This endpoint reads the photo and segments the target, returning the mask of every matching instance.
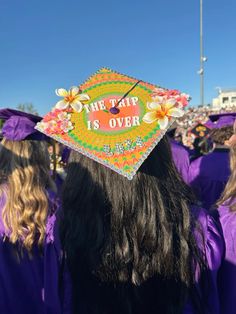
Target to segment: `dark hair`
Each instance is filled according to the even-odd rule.
[[[155,302],[159,303],[160,313],[181,313],[189,291],[194,281],[194,273],[193,260],[200,263],[200,255],[192,232],[196,222],[191,215],[189,207],[193,200],[192,192],[179,176],[172,160],[168,140],[164,137],[143,164],[135,176],[131,181],[94,161],[74,151],[71,154],[63,194],[63,215],[61,225],[61,232],[62,242],[67,256],[75,290],[83,291],[83,297],[87,298],[84,292],[89,285],[88,294],[92,294],[93,287],[97,284],[98,289],[96,293],[100,295],[102,282],[104,287],[132,287],[136,293],[140,293],[138,289],[156,278],[157,282]],[[112,313],[131,313],[125,304],[119,312],[116,308],[123,302],[119,301],[116,305],[112,303]],[[101,299],[95,297],[94,308],[98,309]],[[106,298],[105,303],[114,302],[113,295]],[[111,313],[103,309],[107,306],[103,304],[101,313]],[[75,296],[75,303],[80,298]],[[159,290],[160,300],[158,295]]]

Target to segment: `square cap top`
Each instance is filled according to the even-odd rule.
[[[200,123],[198,123],[198,124],[194,126],[191,130],[191,134],[192,133],[198,137],[204,137],[208,135],[210,131],[210,128],[205,125],[204,125]]]
[[[236,118],[236,113],[223,113],[219,114],[211,115],[209,117],[209,121],[205,124],[211,128],[220,128],[226,126],[233,126],[234,122]]]
[[[131,180],[138,169],[169,128],[176,118],[181,117],[184,113],[183,109],[188,103],[188,95],[181,93],[176,90],[168,90],[152,84],[119,73],[106,68],[102,68],[94,74],[85,82],[78,87],[74,86],[68,90],[61,88],[56,90],[56,94],[62,98],[43,119],[35,128],[47,135],[90,158],[108,167]]]

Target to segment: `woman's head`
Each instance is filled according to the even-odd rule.
[[[7,202],[3,210],[2,216],[5,227],[8,232],[10,241],[14,243],[21,240],[26,248],[30,250],[34,242],[37,240],[39,244],[42,244],[45,233],[45,224],[47,213],[48,203],[45,188],[50,185],[51,181],[49,171],[49,159],[46,146],[44,142],[30,140],[16,141],[11,141],[3,138],[0,147],[0,190],[6,188],[7,198]]]
[[[233,132],[233,128],[230,124],[229,126],[224,126],[220,128],[213,129],[210,134],[210,136],[213,142],[217,145],[224,145],[227,140],[232,136]]]
[[[40,176],[38,178],[34,178],[34,180],[44,181],[48,179],[48,171],[50,164],[49,156],[48,155],[45,142],[29,140],[19,141],[10,141],[3,137],[0,148],[0,183],[6,176],[7,178],[11,175],[18,169],[26,171],[31,167],[32,171],[40,172]]]
[[[236,205],[234,201],[236,197],[236,123],[235,121],[233,128],[232,127],[233,133],[228,136],[225,142],[225,143],[230,149],[230,164],[231,174],[223,192],[219,201],[218,200],[218,205],[220,205],[226,202],[230,203],[231,210],[236,211]]]
[[[179,175],[173,163],[167,138],[163,138],[144,163],[131,181],[107,168],[75,152],[71,153],[67,177],[64,188],[63,199],[64,218],[62,224],[62,236],[64,245],[72,264],[77,254],[86,260],[86,266],[102,280],[116,282],[131,282],[137,286],[155,274],[173,278],[190,286],[191,278],[189,253],[191,249],[196,249],[191,231],[191,219],[189,211],[189,205],[193,200],[191,191],[185,184]]]

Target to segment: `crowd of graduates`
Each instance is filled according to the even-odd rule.
[[[194,138],[193,144],[193,148],[191,149],[183,144],[181,134],[176,133],[176,127],[169,131],[169,135],[171,138],[171,145],[175,162],[175,163],[186,183],[190,185],[204,208],[209,209],[216,204],[222,193],[230,175],[229,155],[229,151],[228,141],[233,134],[233,127],[236,114],[232,113],[224,113],[220,114],[210,115],[205,124],[198,123],[192,130]]]
[[[30,114],[8,109],[0,110],[0,118],[4,120],[0,148],[0,314],[7,314],[81,314],[142,314],[146,313],[177,314],[209,313],[216,314],[236,314],[235,302],[236,298],[236,147],[235,113],[213,115],[193,130],[195,138],[192,149],[183,145],[181,136],[174,125],[167,133],[145,161],[132,182],[100,164],[48,138],[33,128],[41,118]]]

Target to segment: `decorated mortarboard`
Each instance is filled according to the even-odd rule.
[[[94,160],[106,166],[131,180],[138,169],[164,135],[173,122],[184,114],[183,108],[188,104],[188,95],[183,94],[176,90],[168,90],[146,82],[118,73],[106,68],[102,68],[81,85],[78,87],[73,87],[68,90],[61,88],[56,90],[56,94],[62,98],[49,113],[45,115],[42,121],[37,124],[36,129],[69,147]]]
[[[15,141],[19,141],[27,139],[38,140],[45,140],[47,137],[43,134],[37,131],[35,128],[36,123],[42,120],[42,117],[17,110],[6,108],[4,109],[0,109],[0,120],[4,120],[3,126],[1,132],[3,137],[9,140]]]
[[[219,128],[227,126],[233,126],[234,123],[236,118],[236,113],[221,113],[223,114],[219,114],[211,115],[209,117],[209,121],[207,121],[206,125],[213,129],[215,128]]]
[[[207,127],[207,126],[200,123],[198,123],[198,124],[194,126],[191,130],[191,134],[192,133],[198,137],[203,137],[207,136],[210,132],[210,128]]]

